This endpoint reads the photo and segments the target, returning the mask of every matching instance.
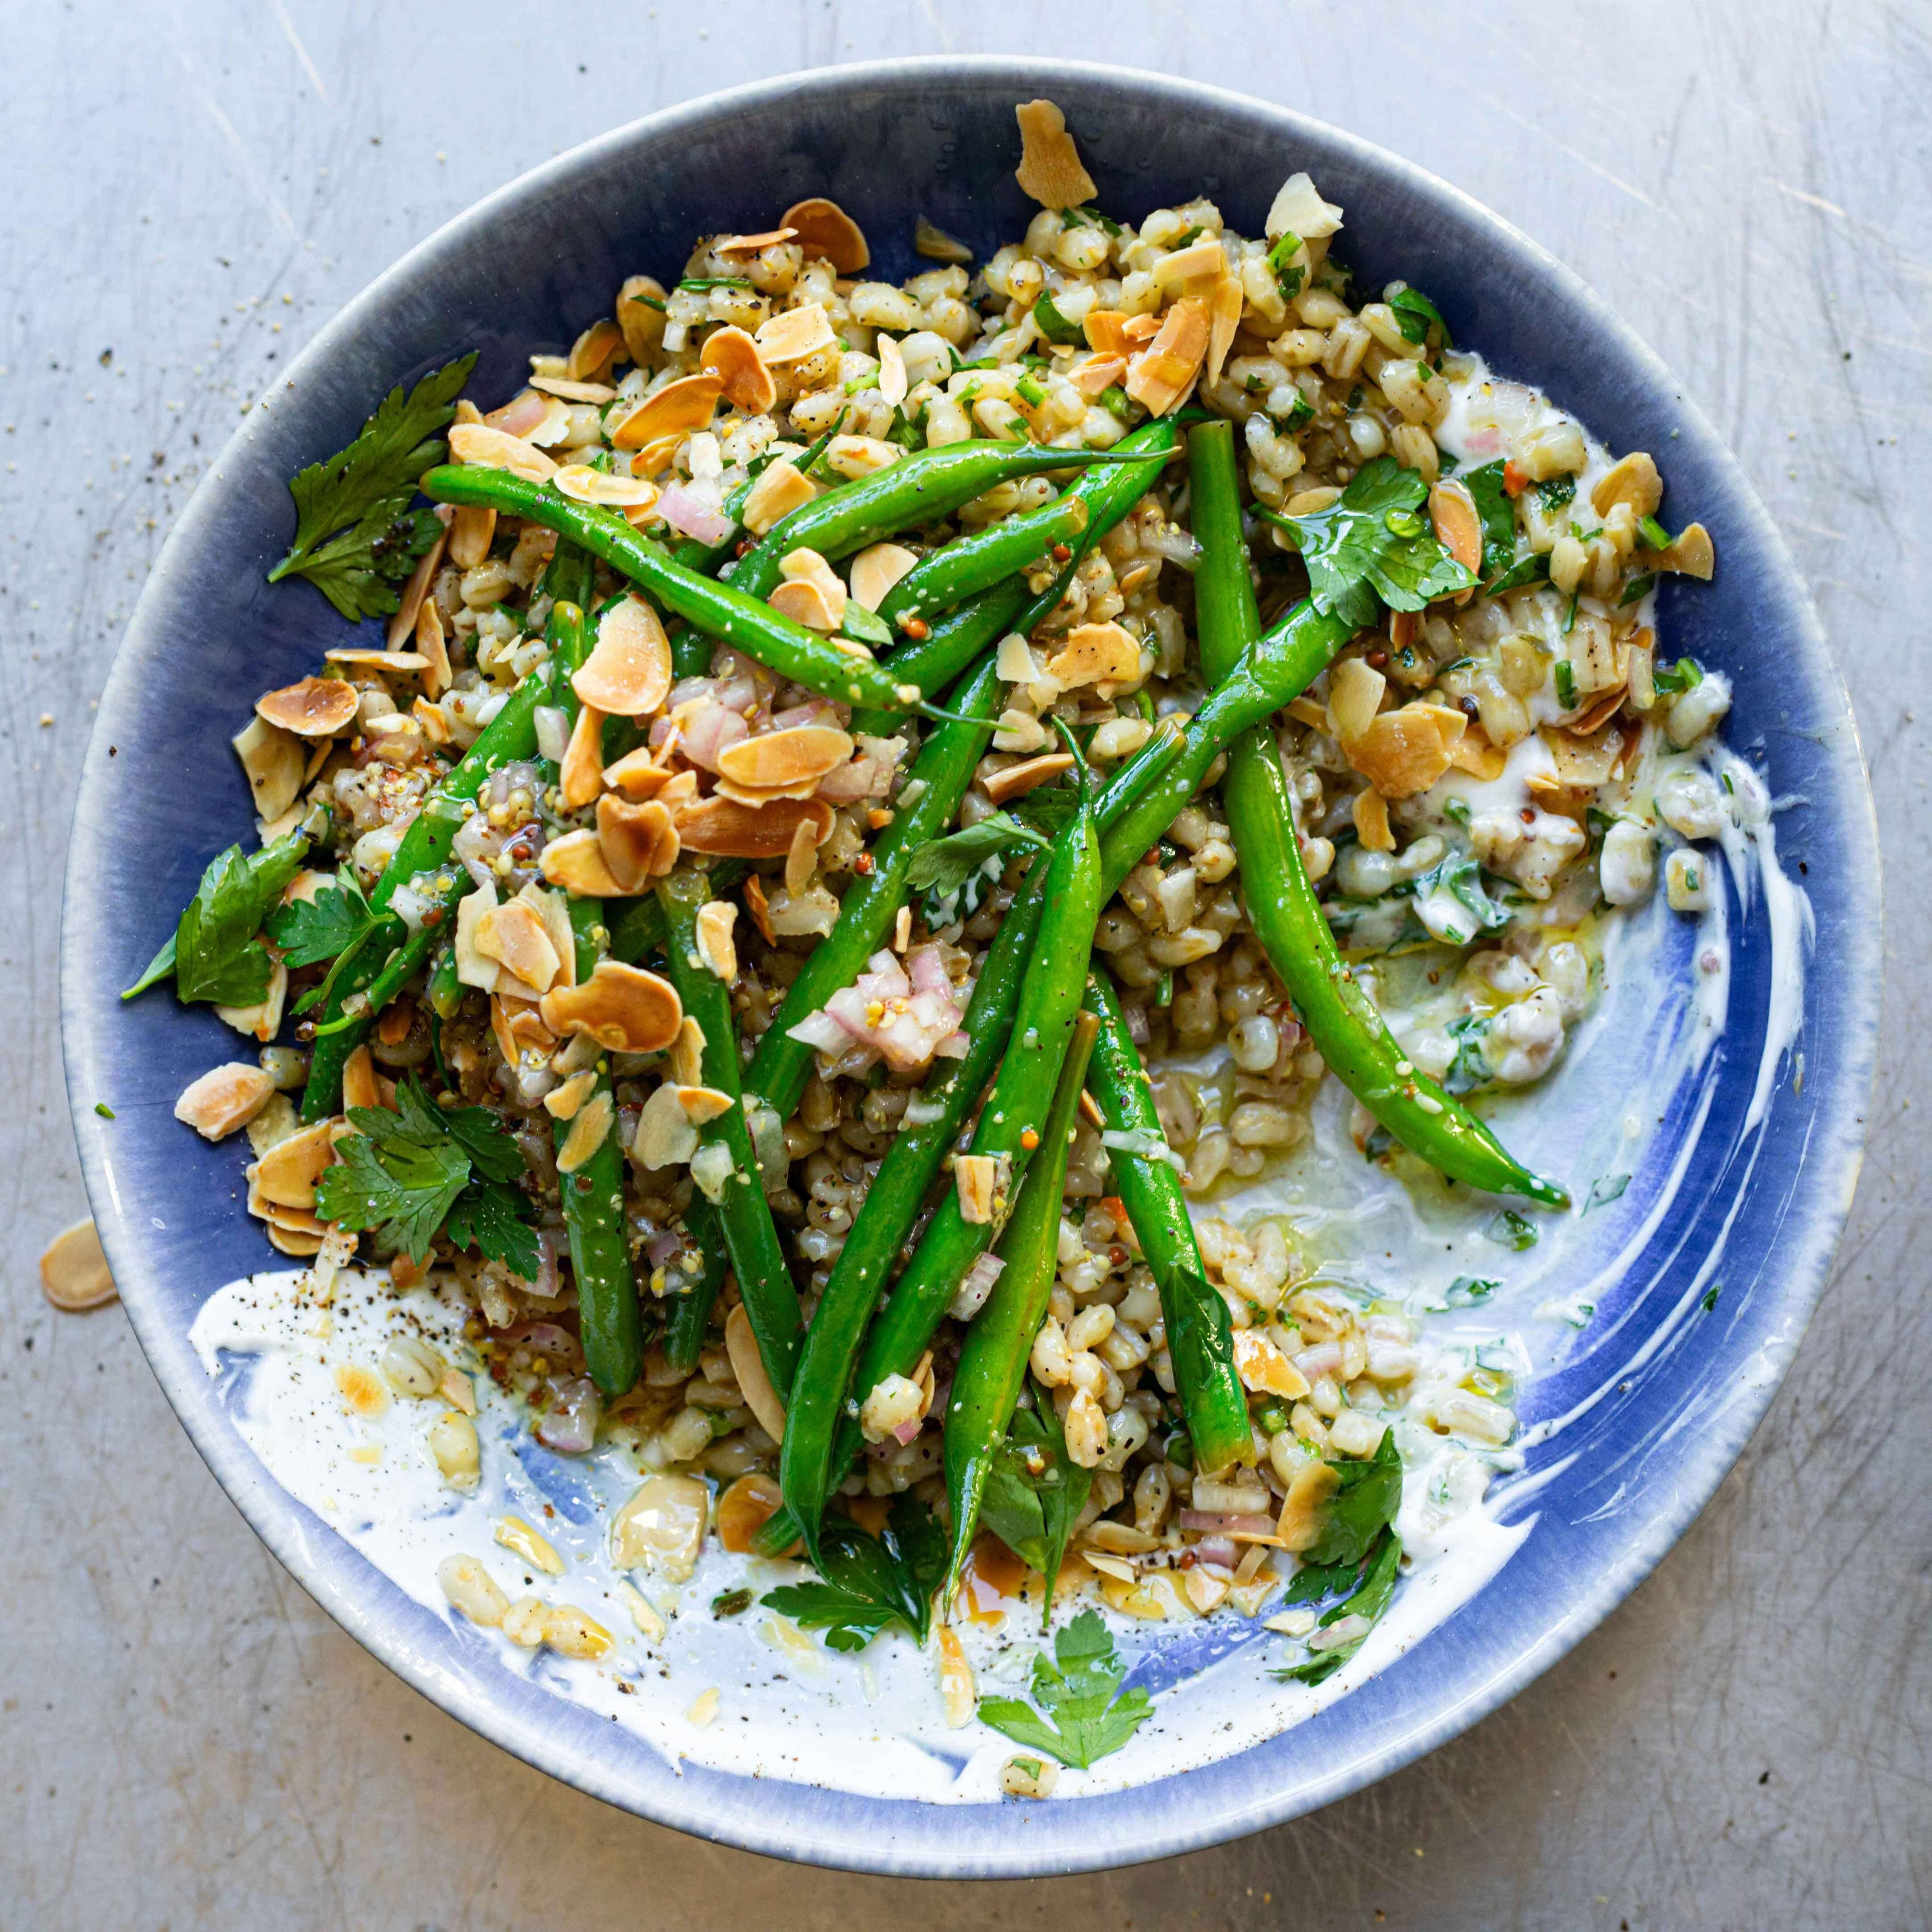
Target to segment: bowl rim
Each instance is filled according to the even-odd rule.
[[[1837,829],[1866,848],[1870,862],[1842,868],[1849,914],[1834,931],[1834,970],[1849,1047],[1844,1071],[1811,1133],[1804,1225],[1778,1258],[1783,1324],[1759,1351],[1772,1372],[1727,1406],[1648,1533],[1600,1570],[1561,1622],[1466,1696],[1318,1779],[1234,1807],[1196,1812],[1146,1798],[1170,1787],[1165,1778],[1113,1796],[1028,1808],[1026,1821],[1059,1828],[1018,1831],[1008,1807],[934,1807],[966,1839],[972,1826],[999,1818],[1000,1826],[942,1856],[865,1821],[880,1800],[752,1778],[746,1802],[719,1810],[701,1779],[674,1778],[651,1800],[594,1754],[438,1668],[380,1616],[345,1598],[290,1498],[219,1414],[190,1352],[184,1366],[152,1264],[114,1216],[103,1216],[102,1236],[135,1333],[172,1409],[218,1482],[282,1565],[344,1631],[406,1682],[473,1731],[587,1795],[705,1840],[810,1864],[892,1876],[1014,1878],[1118,1868],[1205,1848],[1310,1812],[1391,1774],[1471,1726],[1550,1668],[1620,1604],[1676,1543],[1728,1473],[1781,1384],[1822,1289],[1851,1205],[1875,1077],[1882,948],[1876,819],[1855,714],[1807,589],[1779,533],[1726,443],[1642,339],[1563,262],[1467,194],[1378,145],[1292,108],[1204,82],[1100,62],[1006,56],[937,55],[866,62],[771,76],[686,100],[608,131],[538,165],[476,202],[414,245],[322,326],[226,442],[162,548],[128,622],[101,694],[76,802],[62,910],[61,1010],[70,1108],[90,1202],[112,1200],[114,1184],[98,1138],[85,1130],[102,1022],[86,967],[106,916],[89,893],[86,851],[106,834],[89,801],[101,795],[110,740],[129,718],[136,649],[167,590],[220,513],[220,482],[230,458],[258,434],[278,395],[316,376],[403,287],[526,201],[639,143],[816,95],[956,81],[1010,86],[1016,100],[1061,83],[1124,86],[1179,109],[1205,105],[1273,122],[1286,142],[1310,136],[1473,226],[1576,305],[1649,384],[1659,386],[1735,491],[1732,507],[1767,566],[1786,580],[1803,648],[1842,706],[1845,729],[1835,748],[1848,812]],[[806,1801],[831,1796],[837,1816]]]

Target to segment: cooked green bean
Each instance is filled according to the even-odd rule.
[[[561,1155],[574,1126],[589,1107],[608,1110],[608,1126],[593,1150],[572,1173],[559,1172],[559,1183],[586,1367],[592,1381],[607,1397],[623,1394],[636,1383],[641,1363],[641,1316],[623,1201],[625,1157],[619,1138],[608,1056],[599,1056],[594,1087],[571,1120],[554,1121],[554,1144]],[[579,982],[588,978],[597,964],[603,903],[593,898],[572,898],[568,908],[575,946],[575,972]]]
[[[808,956],[754,1054],[744,1076],[746,1086],[788,1119],[795,1109],[811,1073],[814,1051],[789,1030],[854,979],[886,938],[904,898],[906,873],[919,847],[944,833],[988,743],[1004,691],[994,667],[988,662],[950,697],[950,707],[979,722],[938,725],[920,752],[901,796],[917,784],[911,803],[902,805],[870,849],[872,872],[851,881],[831,934]]]
[[[951,1556],[941,1604],[950,1600],[976,1531],[986,1483],[1006,1436],[1025,1376],[1034,1339],[1040,1328],[1058,1274],[1058,1251],[1069,1148],[1075,1135],[1079,1100],[1098,1025],[1091,1012],[1078,1015],[1037,1150],[1027,1169],[1012,1214],[1000,1236],[997,1251],[1003,1267],[989,1297],[970,1322],[952,1382],[944,1426],[944,1468],[952,1521]]]
[[[1030,512],[1019,513],[962,536],[924,556],[893,585],[878,605],[877,614],[886,624],[902,628],[909,620],[925,620],[1029,568],[1058,547],[1069,554],[1055,560],[1063,566],[1070,556],[1072,544],[1084,532],[1088,513],[1087,503],[1071,491]]]
[[[536,522],[580,544],[646,591],[654,602],[719,641],[739,649],[786,679],[827,698],[898,714],[918,706],[922,692],[885,670],[861,646],[836,642],[800,625],[737,586],[716,581],[683,567],[614,512],[574,501],[547,484],[532,482],[501,470],[441,465],[425,474],[420,487],[433,500],[488,507]]]
[[[1526,1169],[1462,1102],[1409,1060],[1341,956],[1300,857],[1288,790],[1274,737],[1258,728],[1246,733],[1233,745],[1222,792],[1239,860],[1244,900],[1253,928],[1317,1050],[1342,1083],[1396,1139],[1456,1181],[1491,1192],[1520,1195],[1556,1208],[1568,1204],[1564,1190]],[[1259,626],[1241,520],[1232,430],[1225,422],[1198,424],[1190,434],[1192,525],[1203,553],[1196,572],[1197,626],[1204,674],[1210,683],[1237,665]]]
[[[1237,1462],[1253,1461],[1253,1437],[1244,1390],[1235,1365],[1229,1310],[1222,1296],[1209,1285],[1178,1175],[1168,1161],[1110,1144],[1108,1152],[1114,1192],[1126,1208],[1138,1246],[1160,1296],[1166,1342],[1198,1471],[1212,1475]],[[1111,976],[1096,959],[1090,970],[1085,1003],[1100,1024],[1088,1082],[1110,1132],[1164,1139],[1147,1074],[1130,1035]]]
[[[889,1374],[910,1374],[965,1274],[997,1234],[1010,1213],[1012,1186],[1022,1175],[1052,1098],[1078,1010],[1092,938],[1100,911],[1100,848],[1090,803],[1084,798],[1044,867],[1039,940],[1017,996],[1009,1040],[964,1158],[988,1162],[1002,1174],[985,1220],[968,1220],[958,1187],[942,1196],[913,1256],[872,1325],[850,1384],[858,1400]],[[780,1475],[787,1505],[815,1550],[818,1526],[836,1461],[842,1475],[846,1437],[856,1438],[856,1424],[839,1424],[846,1376],[801,1377],[787,1421]]]
[[[696,946],[697,913],[713,896],[710,881],[702,871],[681,870],[659,882],[656,890],[667,922],[667,970],[686,1010],[704,1034],[702,1064],[704,1084],[731,1101],[727,1110],[698,1129],[700,1148],[694,1159],[694,1176],[708,1148],[722,1148],[729,1163],[706,1197],[717,1210],[730,1262],[767,1376],[782,1398],[790,1388],[798,1353],[800,1325],[796,1292],[781,1248],[752,1142],[742,1094],[736,1033],[727,986],[703,962]]]
[[[836,560],[907,529],[936,521],[1001,483],[1024,475],[1132,460],[1115,450],[1070,449],[1015,441],[970,440],[914,453],[870,476],[842,484],[782,518],[746,556],[727,568],[727,580],[755,598],[763,598],[779,582],[781,560],[795,549],[806,548]]]
[[[986,954],[962,1026],[969,1040],[967,1054],[938,1073],[920,1092],[922,1121],[896,1134],[838,1257],[806,1339],[800,1380],[802,1390],[833,1389],[832,1401],[844,1398],[868,1322],[932,1181],[1004,1054],[1046,903],[1046,868],[1038,867],[1013,899]],[[1117,770],[1102,790],[1094,814],[1100,832],[1102,897],[1109,896],[1192,797],[1202,777],[1233,735],[1292,700],[1323,668],[1349,633],[1346,623],[1322,617],[1305,601],[1284,617],[1244,659],[1242,668],[1180,732],[1164,720],[1148,744]],[[788,1509],[759,1534],[757,1546],[768,1552],[786,1547],[800,1532]],[[841,1438],[827,1487],[842,1478],[856,1446],[850,1433]]]

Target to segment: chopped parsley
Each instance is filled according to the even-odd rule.
[[[1443,348],[1453,348],[1453,339],[1445,321],[1432,302],[1419,290],[1406,287],[1388,298],[1389,307],[1395,311],[1397,324],[1406,339],[1413,344],[1425,343],[1431,327],[1439,332]]]
[[[194,898],[180,916],[176,933],[122,998],[125,1000],[172,974],[177,998],[182,1003],[202,1002],[242,1009],[258,1004],[266,997],[274,963],[258,935],[264,921],[302,863],[310,842],[299,830],[274,842],[251,855],[244,855],[238,844],[219,854],[205,871]]]
[[[1516,1210],[1504,1210],[1494,1216],[1484,1232],[1490,1240],[1519,1252],[1527,1250],[1537,1244],[1539,1233],[1534,1224]]]
[[[1293,258],[1304,251],[1301,238],[1291,232],[1285,232],[1270,248],[1265,260],[1284,302],[1292,300],[1300,292],[1306,278],[1306,262],[1297,263]]]
[[[1508,572],[1514,560],[1516,530],[1514,506],[1504,487],[1505,463],[1498,460],[1469,471],[1462,479],[1476,507],[1483,532],[1482,571],[1492,578]]]
[[[1574,475],[1564,475],[1546,480],[1534,486],[1536,495],[1546,512],[1552,514],[1571,502],[1576,494],[1576,479]]]
[[[1090,1607],[1074,1618],[1056,1635],[1053,1655],[1036,1652],[1030,1688],[1037,1708],[1016,1698],[982,1696],[977,1711],[981,1720],[1018,1743],[1074,1768],[1084,1768],[1124,1747],[1152,1712],[1152,1701],[1143,1688],[1120,1688],[1126,1670],[1099,1614]]]
[[[1042,337],[1058,345],[1078,344],[1084,340],[1084,331],[1081,323],[1069,320],[1061,311],[1049,292],[1042,292],[1034,304],[1032,316]]]
[[[298,512],[295,541],[268,574],[272,583],[292,574],[304,577],[352,623],[397,610],[400,599],[394,585],[408,577],[444,527],[431,510],[410,510],[421,476],[447,454],[440,433],[454,418],[455,403],[476,360],[474,352],[424,376],[406,395],[400,383],[389,392],[354,441],[334,456],[301,470],[289,485]]]
[[[1050,1613],[1054,1588],[1077,1517],[1086,1504],[1091,1486],[1091,1473],[1071,1460],[1049,1393],[1035,1384],[1033,1406],[1016,1408],[1004,1444],[987,1480],[979,1520],[1017,1556],[1043,1575],[1042,1628]]]
[[[1263,509],[1258,513],[1292,536],[1308,569],[1313,602],[1320,610],[1366,629],[1378,621],[1378,599],[1394,610],[1420,610],[1433,598],[1473,586],[1477,579],[1445,550],[1420,511],[1428,487],[1418,472],[1401,468],[1385,456],[1366,464],[1334,505],[1297,519]]]
[[[909,1494],[896,1497],[881,1534],[874,1539],[848,1520],[828,1521],[821,1534],[822,1581],[782,1586],[766,1594],[760,1601],[806,1628],[825,1630],[827,1648],[843,1652],[861,1651],[887,1626],[897,1621],[922,1644],[930,1627],[931,1599],[944,1574],[947,1551],[946,1534],[926,1506]]]
[[[1687,656],[1677,660],[1674,665],[1658,664],[1653,667],[1652,683],[1658,694],[1676,695],[1694,688],[1702,682],[1703,672],[1695,660]]]

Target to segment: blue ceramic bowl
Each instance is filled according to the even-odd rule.
[[[1878,861],[1871,805],[1846,693],[1786,550],[1718,436],[1650,352],[1558,262],[1454,190],[1356,139],[1282,109],[1164,77],[1045,62],[940,60],[851,67],[751,86],[661,114],[578,148],[502,190],[417,248],[327,326],[214,465],[154,569],[102,698],[74,824],[64,924],[63,1018],[72,1113],[96,1218],[130,1318],[164,1389],[213,1472],[271,1548],[342,1627],[444,1709],[530,1762],[608,1801],[701,1836],[782,1856],[893,1874],[1016,1876],[1116,1864],[1197,1848],[1302,1814],[1383,1776],[1473,1724],[1558,1659],[1648,1574],[1712,1495],[1768,1403],[1818,1295],[1853,1191],[1874,1065],[1880,941]],[[292,526],[286,478],[351,437],[379,394],[466,347],[480,350],[476,393],[509,394],[532,347],[564,347],[628,272],[676,274],[694,232],[759,229],[794,198],[827,193],[859,218],[893,278],[910,273],[912,220],[922,214],[982,248],[1024,228],[1013,104],[1043,93],[1063,104],[1106,206],[1136,213],[1205,191],[1240,231],[1255,234],[1285,173],[1304,166],[1348,212],[1346,256],[1371,284],[1399,274],[1432,292],[1456,333],[1504,373],[1541,386],[1617,447],[1664,450],[1673,502],[1697,506],[1721,559],[1714,585],[1664,591],[1668,643],[1733,677],[1730,742],[1757,760],[1784,812],[1780,849],[1811,899],[1820,970],[1805,976],[1800,1082],[1786,1060],[1758,1122],[1751,1106],[1773,988],[1765,902],[1733,909],[1730,1018],[1688,1181],[1637,1256],[1600,1345],[1587,1332],[1576,1364],[1531,1390],[1528,1418],[1558,1416],[1600,1391],[1556,1441],[1532,1450],[1518,1513],[1537,1518],[1505,1575],[1362,1688],[1286,1734],[1186,1776],[1115,1795],[1023,1807],[927,1806],[667,1766],[628,1732],[485,1661],[277,1486],[237,1436],[186,1339],[202,1299],[269,1259],[241,1200],[234,1149],[205,1146],[170,1118],[175,1096],[234,1042],[205,1008],[184,1012],[164,995],[117,1004],[214,850],[250,830],[248,794],[230,751],[238,697],[296,679],[340,632],[317,597],[263,582]],[[1724,1243],[1724,1296],[1713,1317],[1681,1318],[1700,1256]]]

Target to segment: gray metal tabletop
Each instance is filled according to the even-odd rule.
[[[0,214],[0,746],[15,802],[0,807],[0,965],[14,991],[0,1054],[21,1102],[0,1127],[0,1384],[14,1420],[0,1436],[0,1744],[11,1823],[0,1840],[0,1919],[41,1928],[382,1928],[841,1926],[897,1912],[934,1925],[1852,1928],[1932,1920],[1932,1518],[1923,1472],[1932,1462],[1932,1322],[1912,1256],[1928,1222],[1916,1108],[1932,1100],[1925,1034],[1928,718],[1916,704],[1932,340],[1932,12],[1876,0],[1468,9],[1267,0],[1247,10],[1125,0],[1105,8],[919,0],[712,0],[700,8],[379,5],[369,0],[14,2]],[[1786,1384],[1734,1474],[1657,1575],[1542,1681],[1456,1742],[1373,1789],[1304,1820],[1211,1852],[1109,1876],[968,1889],[810,1872],[706,1846],[614,1812],[518,1763],[430,1707],[340,1634],[254,1540],[176,1426],[119,1311],[60,1317],[40,1299],[34,1262],[50,1235],[86,1211],[64,1112],[56,1026],[57,919],[66,830],[94,698],[159,544],[237,417],[326,316],[412,243],[493,187],[579,140],[678,99],[786,69],[890,54],[1022,51],[1100,58],[1220,82],[1330,119],[1434,170],[1514,221],[1584,275],[1675,368],[1732,443],[1809,579],[1850,686],[1870,763],[1891,889],[1886,1039],[1864,1177],[1834,1277]]]

